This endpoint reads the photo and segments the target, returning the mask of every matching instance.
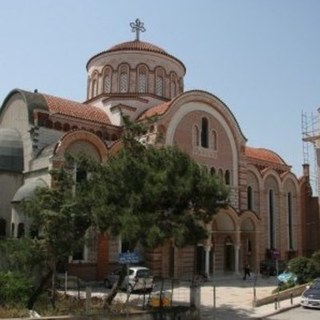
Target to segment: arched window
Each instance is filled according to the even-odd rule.
[[[217,133],[214,129],[212,132],[212,148],[215,152],[216,151],[218,147],[217,134]]]
[[[59,122],[55,122],[54,125],[54,129],[59,130],[63,129],[62,128],[62,124]]]
[[[171,80],[170,90],[171,92],[171,98],[174,98],[176,95],[176,84],[175,82]]]
[[[159,75],[158,74],[156,81],[156,94],[160,96],[164,95],[163,94],[163,77]]]
[[[161,96],[163,96],[164,92],[164,73],[162,69],[158,69],[156,73],[156,95]]]
[[[0,238],[2,238],[6,237],[6,220],[2,218],[0,218]]]
[[[70,130],[70,125],[67,123],[66,122],[63,126],[63,131],[67,132],[68,131]]]
[[[120,92],[123,93],[127,93],[128,91],[128,77],[127,73],[123,72],[120,75]]]
[[[145,66],[143,66],[138,69],[138,79],[137,83],[138,87],[138,92],[141,93],[146,93],[147,91],[147,71]]]
[[[104,92],[106,93],[110,93],[111,91],[111,69],[109,68],[107,68],[104,73]]]
[[[175,73],[171,73],[170,82],[170,94],[171,98],[174,98],[177,94],[177,77]]]
[[[247,188],[247,208],[248,210],[252,210],[253,206],[253,193],[252,188],[253,187],[249,186]]]
[[[13,222],[11,225],[11,235],[13,238],[15,231],[15,225]]]
[[[287,206],[288,224],[288,243],[290,251],[292,248],[293,250],[293,228],[292,205],[292,195],[290,191],[287,195]]]
[[[275,247],[275,231],[274,233],[275,227],[275,214],[274,209],[275,211],[274,204],[274,191],[271,189],[270,188],[268,195],[268,205],[269,223],[269,243],[270,249],[276,248]]]
[[[19,223],[18,226],[18,233],[17,237],[20,238],[24,236],[25,234],[25,232],[24,223]]]
[[[210,174],[214,176],[216,173],[216,171],[214,167],[211,167],[210,170]]]
[[[218,172],[218,176],[221,181],[223,181],[223,173],[222,169],[219,169]]]
[[[209,144],[208,133],[208,119],[204,117],[203,116],[201,123],[201,147],[206,148],[208,148]]]
[[[93,78],[92,83],[91,98],[95,97],[97,93],[97,81],[98,80],[94,79]]]
[[[225,183],[226,185],[230,185],[230,172],[231,171],[227,170],[225,172]]]
[[[122,65],[119,69],[119,75],[120,73],[119,80],[119,89],[120,93],[128,93],[129,91],[129,69],[127,65]]]

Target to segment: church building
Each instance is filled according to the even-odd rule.
[[[302,177],[298,178],[281,156],[271,150],[252,147],[232,112],[232,108],[212,93],[201,90],[184,91],[184,78],[187,68],[178,58],[156,45],[140,40],[140,33],[145,30],[142,22],[138,19],[130,25],[137,34],[134,40],[117,44],[92,56],[86,64],[87,76],[87,90],[86,101],[80,102],[42,92],[13,89],[4,99],[0,112],[0,238],[19,238],[28,234],[28,221],[19,208],[20,201],[31,196],[36,187],[51,187],[52,182],[49,170],[63,166],[66,153],[76,154],[85,153],[102,162],[119,150],[123,126],[122,115],[126,115],[133,121],[140,121],[156,115],[158,120],[151,125],[144,138],[146,144],[176,145],[211,173],[221,178],[231,191],[228,207],[221,210],[214,216],[209,226],[210,237],[195,246],[177,248],[170,241],[155,250],[142,250],[145,265],[151,268],[156,276],[180,278],[189,277],[196,273],[231,272],[242,272],[243,264],[247,261],[257,273],[263,260],[286,260],[301,255],[308,255],[319,248],[319,211],[318,198],[314,197],[310,186],[308,165],[304,165]],[[69,272],[77,275],[86,280],[103,279],[105,275],[118,261],[118,255],[122,250],[121,240],[105,234],[93,234],[91,243],[86,245],[82,253],[70,259]]]

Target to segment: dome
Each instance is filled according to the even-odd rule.
[[[179,65],[183,66],[182,67],[185,74],[185,67],[183,63],[178,59],[172,55],[168,53],[163,49],[151,43],[138,40],[133,40],[135,41],[129,41],[117,44],[108,49],[97,54],[92,57],[88,60],[87,65],[86,64],[87,69],[91,62],[97,58],[106,54],[117,52],[130,51],[140,51],[152,53],[157,53],[168,57],[176,61]]]
[[[25,183],[25,184],[18,189],[14,196],[12,200],[12,203],[18,203],[25,199],[27,199],[31,198],[36,188],[43,188],[47,187],[47,184],[41,179],[37,179],[37,180],[30,182]]]
[[[1,128],[0,131],[0,171],[21,172],[23,171],[23,146],[21,138],[19,132],[14,129],[5,128]]]
[[[166,51],[159,47],[147,42],[140,41],[134,40],[136,41],[130,41],[118,44],[110,48],[107,52],[111,52],[123,50],[138,50],[155,52],[163,54],[168,54]]]
[[[245,153],[247,157],[253,158],[258,160],[265,161],[279,165],[286,165],[286,164],[282,158],[276,153],[275,152],[268,149],[262,148],[255,148],[246,146]]]

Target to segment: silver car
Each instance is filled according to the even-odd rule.
[[[123,282],[120,286],[120,289],[124,289],[130,291],[130,292],[135,291],[151,291],[153,287],[154,281],[151,270],[149,268],[141,266],[130,266],[129,269],[129,274],[125,278]],[[110,272],[105,279],[104,282],[105,287],[110,288],[117,282],[119,278],[122,271],[122,267],[119,267]]]
[[[319,308],[320,310],[320,278],[318,278],[314,280],[310,286],[307,286],[307,289],[302,293],[301,300],[301,305],[304,307],[315,308]]]

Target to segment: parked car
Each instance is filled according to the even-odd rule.
[[[318,278],[314,280],[310,286],[307,286],[306,290],[302,293],[301,300],[301,305],[304,307],[315,308],[319,308],[320,310],[320,278]]]
[[[154,281],[151,270],[149,268],[141,266],[130,266],[129,269],[129,274],[125,276],[124,280],[120,286],[120,289],[129,290],[129,292],[142,290],[147,291],[151,291],[153,287]],[[119,278],[122,271],[122,267],[118,267],[108,274],[105,279],[104,282],[105,287],[110,288],[117,282]]]

